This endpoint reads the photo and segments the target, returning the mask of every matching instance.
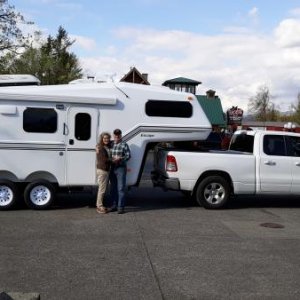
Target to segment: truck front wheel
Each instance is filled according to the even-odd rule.
[[[211,209],[215,209],[224,207],[228,201],[230,193],[230,186],[227,180],[220,176],[216,175],[214,176],[210,176],[202,180],[198,186],[196,193],[196,199],[199,204],[206,208]]]

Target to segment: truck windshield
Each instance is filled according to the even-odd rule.
[[[240,134],[233,135],[231,141],[230,146],[230,150],[253,153],[254,136],[252,135],[248,135],[244,133]]]

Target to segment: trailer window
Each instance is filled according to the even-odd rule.
[[[75,138],[78,140],[85,141],[90,139],[91,135],[91,117],[89,114],[85,113],[77,113],[75,117]]]
[[[53,133],[57,131],[57,114],[55,110],[50,108],[26,108],[23,113],[23,127],[24,131],[28,132],[41,133]]]
[[[185,118],[189,118],[192,116],[193,110],[192,106],[189,102],[179,101],[170,101],[154,100],[150,100],[146,103],[145,108],[146,113],[148,116],[157,117],[166,117]]]

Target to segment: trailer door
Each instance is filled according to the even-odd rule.
[[[99,113],[97,109],[84,107],[71,107],[68,111],[67,117],[66,140],[66,185],[94,185],[96,182],[96,173],[95,146],[97,141],[98,131],[98,117]]]

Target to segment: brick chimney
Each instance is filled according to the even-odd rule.
[[[209,89],[211,90],[206,91],[206,94],[207,98],[215,98],[215,95],[216,91]]]
[[[142,77],[147,81],[148,81],[148,73],[142,73]]]

